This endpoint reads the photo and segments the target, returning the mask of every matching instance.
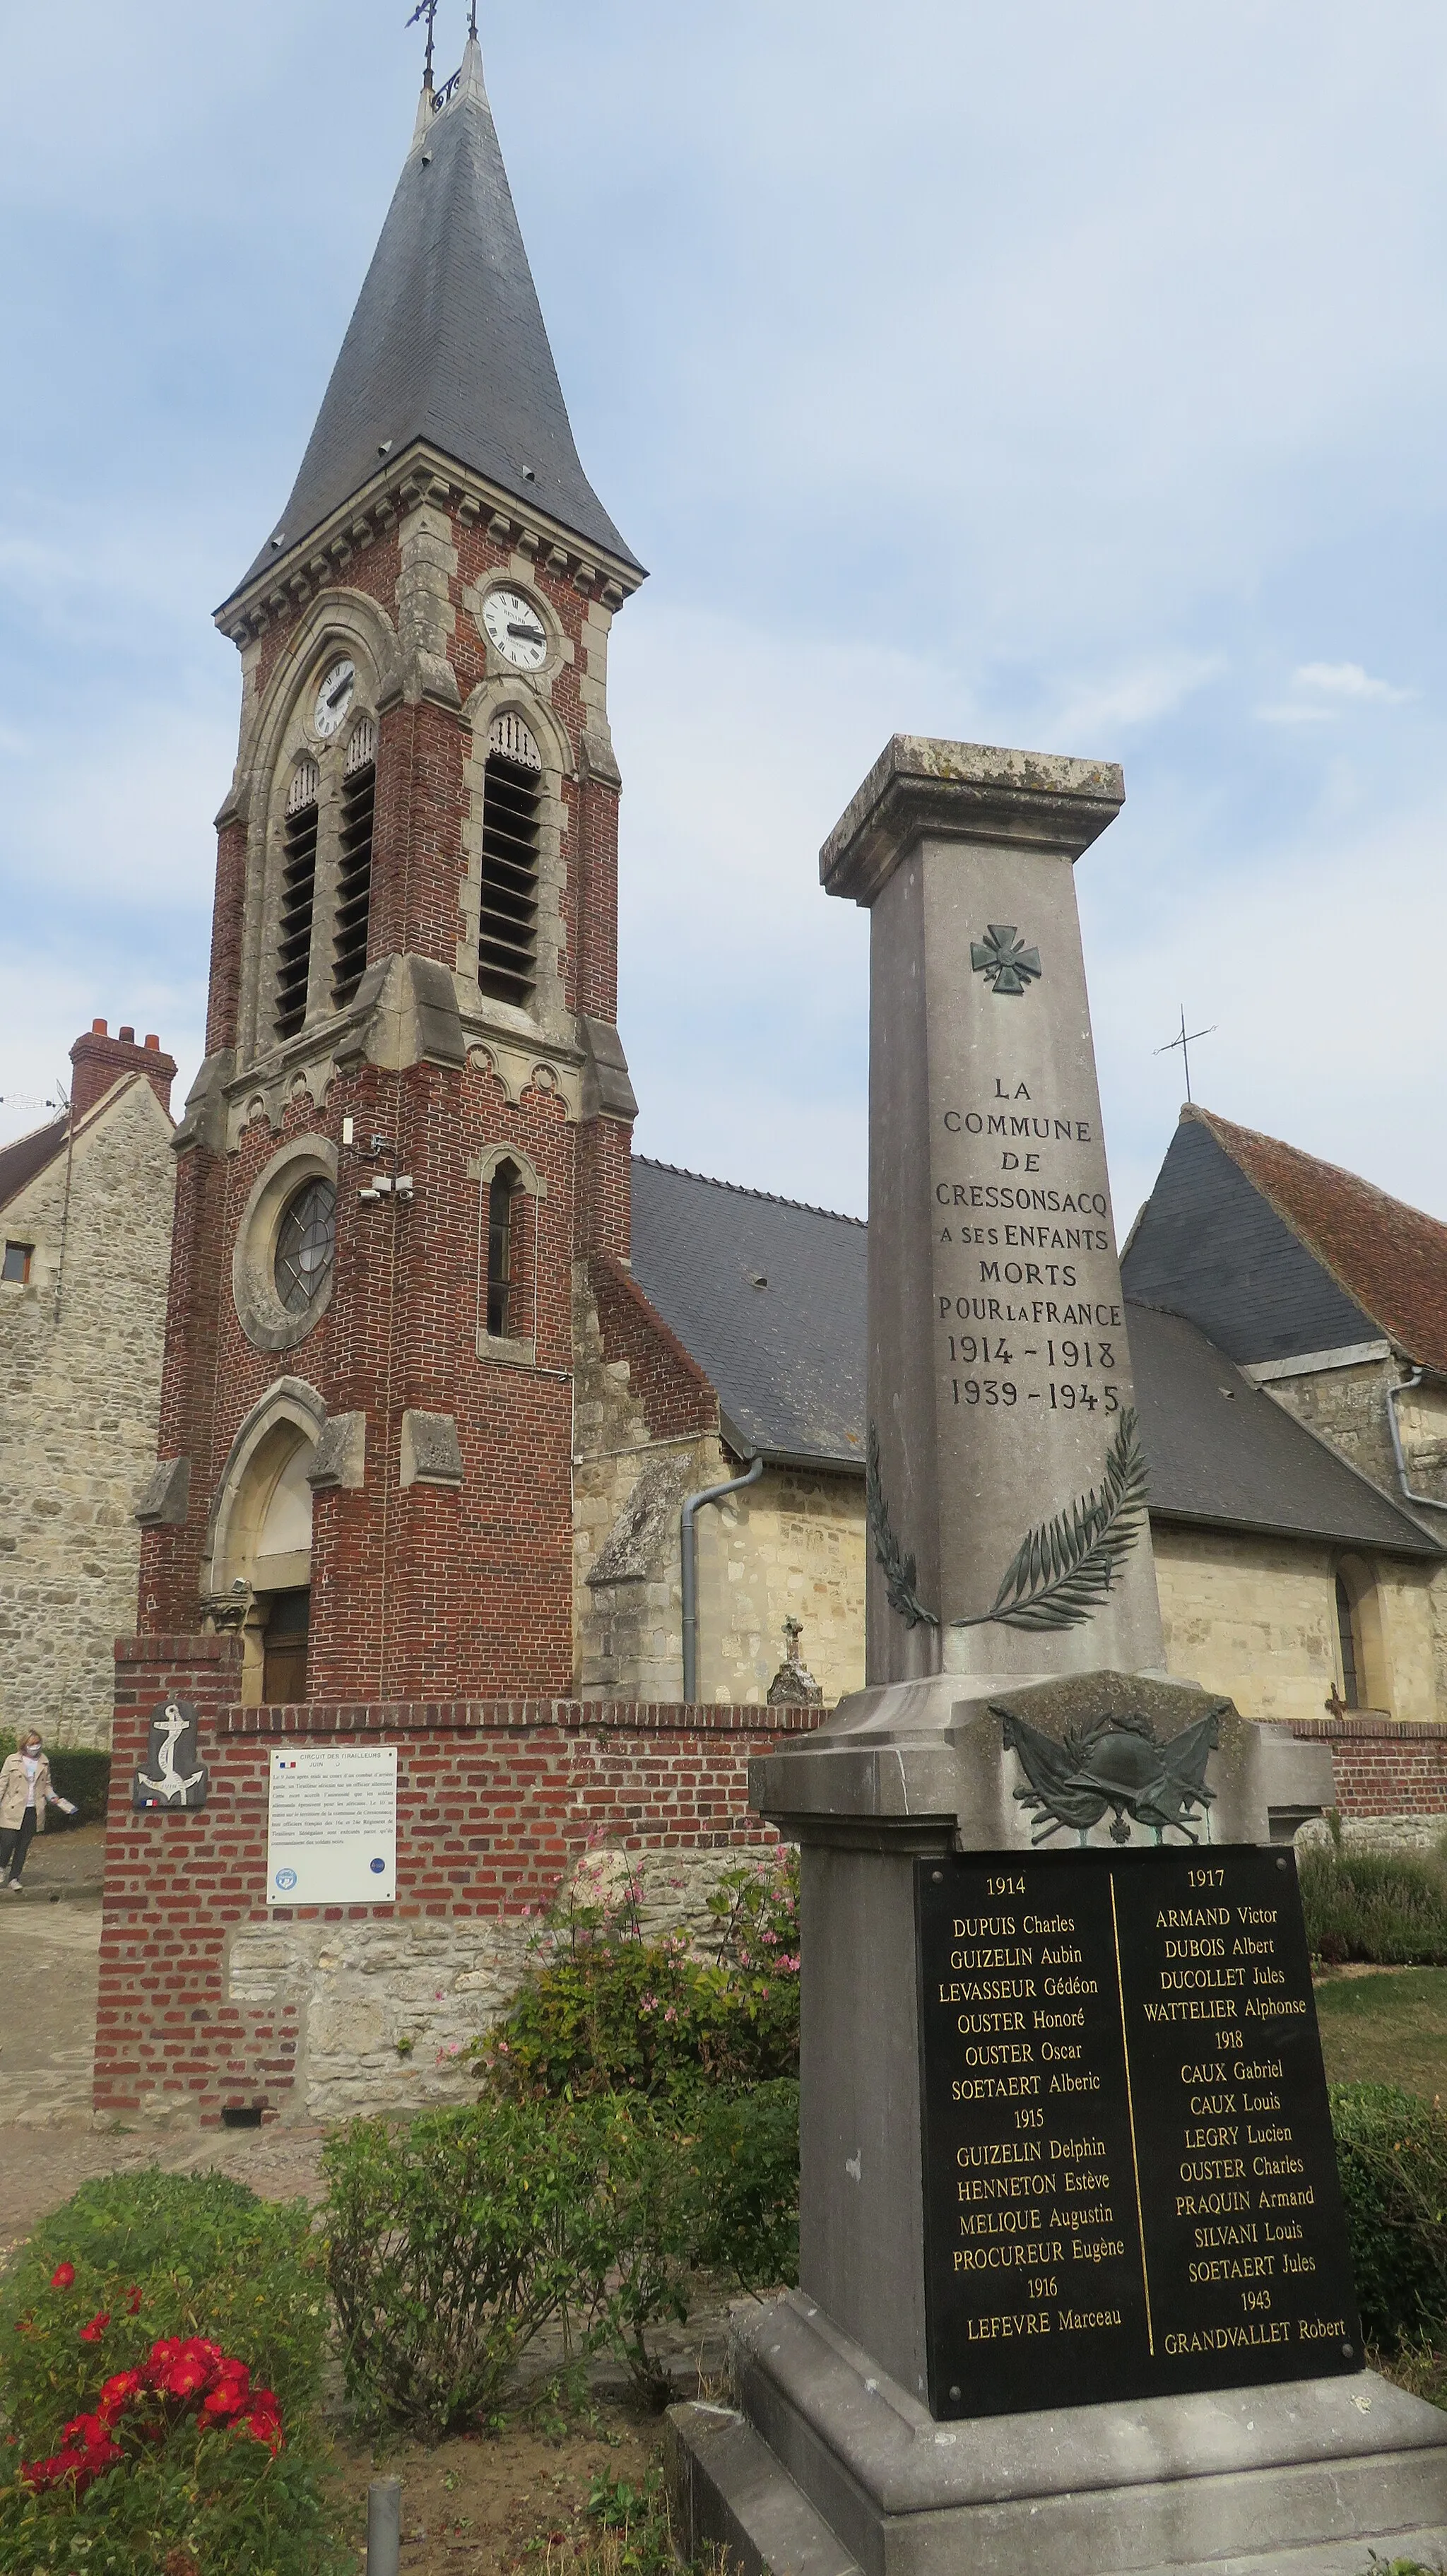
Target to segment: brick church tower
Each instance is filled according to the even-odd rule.
[[[206,1055],[177,1134],[178,1186],[158,1465],[142,1506],[141,1633],[240,1630],[247,1701],[447,1700],[569,1693],[573,1685],[572,1276],[582,1256],[628,1257],[631,1090],[615,1024],[617,774],[606,715],[611,616],[643,576],[580,466],[499,151],[475,39],[442,89],[425,83],[411,148],[289,502],[217,621],[240,649],[244,687],[236,778],[220,814]]]

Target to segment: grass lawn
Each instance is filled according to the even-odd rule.
[[[1315,1995],[1328,2081],[1393,2083],[1430,2099],[1440,2094],[1447,2101],[1447,1969],[1427,1968],[1325,1976],[1316,1984]]]

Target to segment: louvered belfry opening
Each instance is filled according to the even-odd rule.
[[[281,905],[278,936],[275,1035],[284,1039],[301,1028],[306,1017],[317,854],[319,774],[315,763],[308,760],[298,764],[288,791],[284,819]]]
[[[515,1004],[527,1004],[535,987],[542,781],[540,753],[527,727],[515,715],[496,717],[490,731],[484,791],[478,979],[482,993]]]
[[[342,791],[334,946],[333,1004],[340,1009],[354,997],[366,963],[368,937],[376,773],[376,726],[369,717],[357,725],[348,748]]]

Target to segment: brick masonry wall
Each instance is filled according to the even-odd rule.
[[[227,2108],[261,2109],[266,2119],[314,2117],[470,2095],[438,2048],[489,2020],[515,1984],[525,1950],[524,1908],[545,1906],[596,1839],[642,1859],[662,1885],[775,1840],[747,1805],[747,1760],[819,1722],[821,1711],[535,1701],[244,1709],[236,1704],[240,1649],[231,1637],[150,1637],[117,1642],[115,1734],[96,2041],[95,2110],[101,2117],[180,2117],[215,2127]],[[320,1745],[378,1740],[398,1745],[398,1897],[395,1905],[281,1909],[264,1903],[269,1754],[277,1739]],[[156,1705],[173,1693],[196,1705],[210,1786],[208,1806],[193,1814],[131,1813],[130,1782]]]
[[[1344,1819],[1366,1827],[1372,1820],[1435,1817],[1447,1822],[1447,1724],[1439,1722],[1412,1724],[1368,1715],[1334,1720],[1297,1721],[1292,1730],[1298,1739],[1328,1742],[1331,1747],[1338,1808]]]

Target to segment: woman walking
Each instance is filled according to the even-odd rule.
[[[23,1894],[22,1873],[30,1843],[37,1832],[44,1830],[46,1804],[53,1805],[70,1815],[77,1813],[74,1804],[55,1793],[41,1736],[33,1727],[22,1736],[18,1750],[7,1758],[0,1770],[0,1888],[8,1883],[11,1894]]]

